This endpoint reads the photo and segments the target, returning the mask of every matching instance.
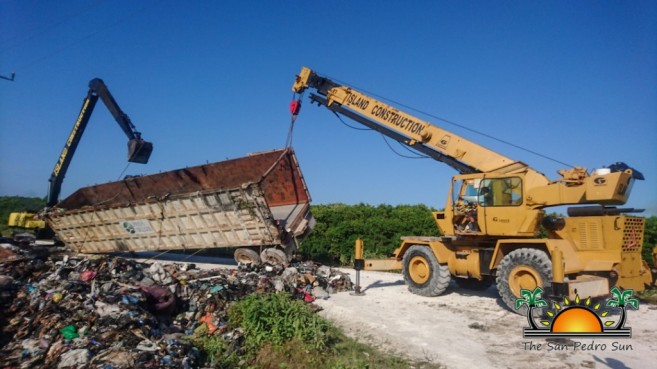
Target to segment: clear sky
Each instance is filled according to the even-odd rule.
[[[16,75],[14,83],[0,78],[0,195],[46,196],[50,174],[79,112],[90,79],[102,77],[124,111],[155,149],[148,165],[131,164],[123,175],[155,173],[283,147],[288,133],[291,84],[303,65],[340,81],[537,152],[562,162],[594,169],[622,160],[643,173],[647,180],[636,183],[628,206],[650,209],[648,213],[657,216],[657,1],[234,1],[72,1],[0,0],[0,76]],[[293,145],[315,203],[424,204],[442,209],[454,169],[430,159],[408,159],[397,156],[377,133],[348,129],[328,110],[310,105],[306,99],[295,127]],[[126,166],[126,138],[104,106],[98,104],[63,184],[62,198],[80,187],[119,179]],[[512,158],[526,162],[553,180],[563,165],[423,115],[418,116]],[[394,142],[390,143],[398,152],[406,152]]]

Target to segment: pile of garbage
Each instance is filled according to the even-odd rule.
[[[329,294],[354,289],[349,275],[332,268],[311,262],[298,262],[286,267],[265,264],[257,267],[241,266],[236,269],[221,268],[206,270],[197,269],[193,264],[142,263],[135,260],[112,256],[86,257],[63,255],[53,255],[43,258],[0,262],[0,368],[97,368],[110,369],[139,367],[150,368],[196,368],[203,364],[203,353],[187,338],[195,334],[221,335],[233,350],[239,350],[243,337],[239,328],[230,328],[227,323],[227,306],[253,293],[286,292],[310,304],[317,298],[328,298]]]

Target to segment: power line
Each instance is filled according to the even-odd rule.
[[[11,76],[9,77],[4,76],[0,75],[0,79],[6,79],[4,80],[12,81],[12,83],[15,79],[15,72],[12,72]]]
[[[20,67],[26,69],[31,67],[70,48],[76,46],[80,46],[82,42],[92,38],[103,32],[107,30],[115,27],[126,21],[130,20],[135,17],[140,13],[151,5],[149,4],[136,10],[127,16],[119,19],[115,22],[109,24],[91,33],[77,39],[49,53],[26,64]]]
[[[94,9],[101,4],[101,1],[97,1],[95,4],[80,11],[66,18],[48,25],[43,29],[32,34],[21,40],[19,40],[1,50],[0,49],[0,54],[4,53],[10,50],[22,45],[40,36],[65,23],[82,15]]]

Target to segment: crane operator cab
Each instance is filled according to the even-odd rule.
[[[506,223],[514,223],[513,219],[508,217],[509,211],[520,208],[522,204],[522,178],[513,176],[507,176],[500,178],[486,178],[479,174],[472,175],[456,176],[453,182],[451,203],[453,204],[452,209],[453,214],[451,218],[453,233],[459,235],[480,234],[489,232],[493,229],[506,228]],[[504,220],[493,215],[499,212],[505,212]],[[440,227],[444,231],[448,230]],[[447,234],[452,232],[445,232]]]
[[[453,182],[453,189],[452,200],[454,205],[453,210],[454,214],[452,220],[455,234],[463,234],[480,233],[482,229],[479,225],[479,219],[478,212],[479,204],[484,202],[484,193],[480,187],[481,179],[472,179],[468,178]]]

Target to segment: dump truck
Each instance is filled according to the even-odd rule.
[[[245,157],[148,175],[127,177],[122,180],[79,189],[46,211],[45,220],[65,245],[80,253],[103,253],[131,251],[194,250],[213,248],[234,248],[236,262],[256,264],[263,262],[275,264],[286,264],[295,251],[299,241],[309,233],[315,222],[310,211],[311,198],[293,150],[286,148],[249,155]]]
[[[438,126],[418,118],[346,85],[332,80],[304,66],[294,80],[292,91],[297,94],[290,107],[295,122],[301,104],[301,96],[309,89],[311,102],[396,140],[412,150],[450,166],[460,174],[453,176],[444,211],[433,212],[433,217],[443,237],[411,236],[403,237],[400,245],[388,259],[363,259],[363,242],[356,242],[356,270],[401,270],[410,291],[423,296],[437,296],[445,292],[452,279],[463,288],[478,290],[485,289],[495,283],[504,303],[512,310],[522,291],[542,288],[550,296],[587,297],[606,296],[613,286],[641,291],[653,281],[649,267],[641,256],[646,219],[632,214],[643,210],[617,207],[627,202],[634,183],[645,178],[639,171],[620,161],[590,172],[581,166],[558,170],[559,178],[551,179],[523,162],[512,159]],[[568,216],[548,216],[544,210],[556,206],[568,206]],[[547,237],[538,237],[541,224],[548,233]]]

